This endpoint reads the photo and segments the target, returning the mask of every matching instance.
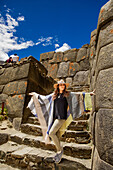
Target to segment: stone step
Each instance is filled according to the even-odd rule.
[[[14,134],[9,136],[9,140],[10,140],[19,144],[22,144],[38,148],[42,148],[46,150],[51,150],[56,151],[56,148],[52,141],[51,142],[50,144],[45,144],[45,143],[42,136],[38,136],[36,137],[32,135],[27,135],[24,133],[18,132],[17,134],[17,132]],[[91,157],[91,153],[92,149],[90,144],[83,144],[67,143],[62,141],[61,143],[62,143],[64,149],[64,153],[69,156],[80,158],[84,158],[87,159]],[[72,149],[72,150],[70,149],[71,147]]]
[[[20,145],[14,142],[10,141],[9,141],[6,143],[1,145],[0,148],[0,162],[10,165],[13,167],[17,167],[23,169],[21,170],[28,169],[33,169],[37,170],[46,169],[51,170],[55,169],[62,170],[91,170],[91,159],[80,159],[64,155],[64,153],[61,161],[59,164],[55,164],[55,163],[52,158],[55,154],[55,152],[54,151],[50,151],[44,150],[40,148],[37,148],[24,145]],[[72,147],[73,149],[73,146]]]
[[[73,121],[72,122],[68,128],[70,130],[75,130],[78,131],[76,130],[81,131],[87,128],[88,126],[88,121],[86,120],[80,120],[76,121],[77,120]],[[40,125],[39,121],[37,117],[29,117],[27,123],[33,124],[36,125]]]
[[[90,143],[91,137],[90,138],[90,133],[87,131],[75,131],[67,130],[63,136],[61,137],[61,141],[64,141],[70,143],[71,142],[75,143],[84,144]]]
[[[37,117],[29,117],[27,121],[27,123],[38,125],[40,125],[39,121]]]
[[[34,116],[30,116],[28,119],[27,123],[36,124],[34,125],[39,125],[40,124],[38,118]],[[90,112],[89,112],[85,114],[84,114],[80,117],[75,119],[75,121],[84,120],[88,120],[90,116]]]
[[[81,120],[75,121],[76,120],[72,121],[68,128],[68,130],[82,131],[87,129],[88,131],[88,120]]]
[[[71,142],[71,141],[77,143],[89,143],[90,141],[90,135],[88,131],[78,131],[66,130],[66,131],[62,138],[61,139],[62,141]],[[40,125],[28,124],[27,122],[26,124],[22,124],[21,127],[21,132],[32,135],[38,136],[42,136],[42,131]]]
[[[75,119],[76,120],[88,120],[90,116],[90,112],[88,112],[84,114],[80,117]]]
[[[20,170],[17,168],[15,168],[3,163],[0,163],[0,170]]]
[[[21,124],[21,131],[25,133],[38,136],[42,136],[42,131],[40,125],[36,125],[28,123],[24,123],[26,124]]]

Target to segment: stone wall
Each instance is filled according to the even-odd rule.
[[[99,14],[97,30],[93,31],[91,35],[91,39],[90,46],[91,44],[90,57],[90,62],[91,66],[90,73],[90,81],[91,85],[90,88],[91,90],[95,88],[96,90],[96,95],[94,98],[94,104],[93,111],[91,117],[91,125],[93,141],[93,145],[92,164],[92,170],[112,170],[113,168],[113,0],[111,0],[102,7]]]
[[[21,122],[26,122],[31,113],[29,109],[26,108],[27,105],[31,97],[31,96],[28,95],[29,92],[35,92],[46,95],[53,91],[53,85],[55,81],[50,77],[47,76],[47,71],[46,69],[41,63],[31,56],[29,58],[23,59],[17,64],[5,64],[1,66],[0,71],[0,103],[2,103],[2,101],[5,101],[5,105],[8,109],[8,116],[11,122],[12,121],[13,122],[13,126],[18,129]]]
[[[89,67],[89,61],[90,49],[88,44],[85,45],[84,45],[79,49],[73,48],[75,49],[68,50],[64,52],[56,52],[58,53],[52,52],[42,53],[40,56],[40,62],[47,68],[48,72],[48,76],[50,76],[56,80],[58,80],[62,78],[68,83],[70,84],[69,90],[78,91],[83,91],[83,90],[87,91],[89,88]]]

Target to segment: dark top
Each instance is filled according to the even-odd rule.
[[[55,119],[67,119],[67,110],[68,104],[67,100],[65,96],[63,96],[63,93],[59,93],[57,98],[54,100],[54,104],[53,117]]]

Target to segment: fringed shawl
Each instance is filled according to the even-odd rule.
[[[51,127],[53,123],[53,113],[54,101],[52,99],[52,95],[55,93],[52,93],[48,95],[41,95],[37,93],[33,93],[35,94],[31,97],[31,99],[28,104],[28,106],[34,116],[38,117],[42,131],[43,135],[44,138],[46,143],[49,143],[49,132]],[[72,121],[73,120],[76,118],[80,117],[84,112],[84,107],[85,105],[83,93],[77,92],[70,92],[68,97],[66,97],[67,99],[68,104],[67,113],[67,118],[63,125],[62,126],[59,131],[60,133],[59,132],[60,138],[63,135],[66,129]],[[91,100],[91,96],[90,98],[88,94],[88,100]],[[86,94],[85,92],[84,94]]]

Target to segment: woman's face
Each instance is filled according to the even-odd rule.
[[[59,84],[59,90],[62,91],[65,89],[65,84]]]

